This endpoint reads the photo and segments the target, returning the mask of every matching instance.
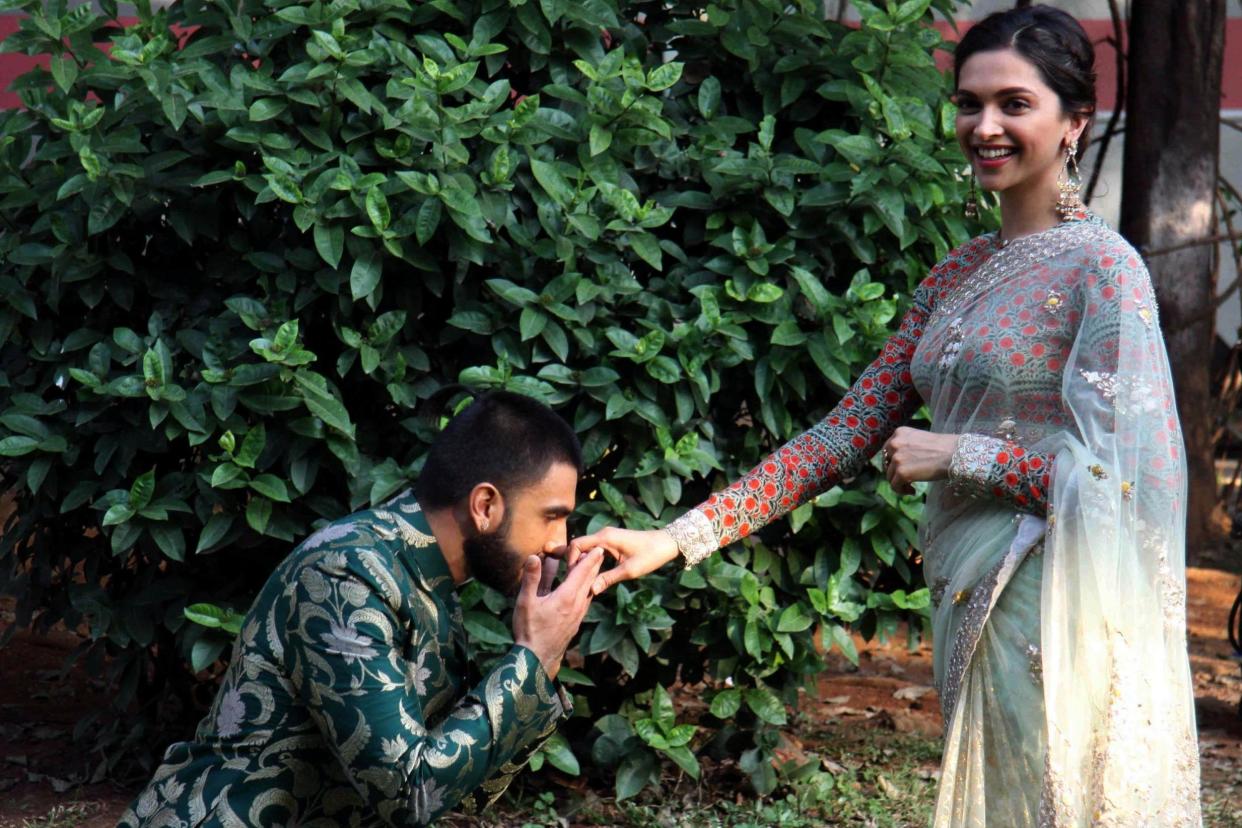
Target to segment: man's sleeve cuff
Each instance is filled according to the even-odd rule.
[[[469,797],[470,801],[465,807],[470,812],[480,809],[498,797],[531,754],[555,729],[560,720],[573,708],[548,675],[535,653],[526,647],[516,644],[497,661],[471,694],[481,701],[487,711],[492,740],[487,781]]]

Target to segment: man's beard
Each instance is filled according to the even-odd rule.
[[[463,551],[470,574],[473,578],[507,596],[517,594],[522,566],[526,557],[509,544],[510,515],[507,514],[495,531],[484,533],[478,532],[463,538]]]

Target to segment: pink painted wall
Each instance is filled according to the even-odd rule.
[[[1084,27],[1096,44],[1097,56],[1098,87],[1101,111],[1112,111],[1114,104],[1116,75],[1114,49],[1106,41],[1112,34],[1112,25],[1108,19],[1082,19]],[[1242,17],[1234,16],[1227,21],[1225,66],[1223,80],[1222,108],[1232,110],[1242,109]],[[0,54],[0,107],[6,108],[19,105],[18,96],[7,90],[13,79],[39,63],[46,65],[46,59],[12,54]],[[0,40],[18,28],[18,16],[4,13],[0,18]],[[948,39],[958,38],[946,22],[936,25]],[[963,34],[971,25],[968,19],[958,23],[959,31]],[[941,54],[941,66],[948,66],[949,56]],[[1231,13],[1235,5],[1230,4]]]

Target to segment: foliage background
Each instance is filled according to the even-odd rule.
[[[68,8],[64,0],[4,0],[29,16],[2,48],[52,56],[50,65],[18,80],[27,109],[0,113],[0,467],[17,503],[0,540],[2,589],[17,597],[19,626],[88,625],[91,638],[76,655],[114,683],[116,707],[79,727],[97,747],[98,773],[143,772],[202,707],[240,611],[291,545],[321,522],[383,500],[406,485],[444,413],[449,384],[517,389],[553,404],[580,432],[590,470],[580,489],[582,531],[615,521],[637,528],[667,521],[823,415],[877,351],[916,281],[969,231],[958,218],[964,189],[931,15],[951,13],[951,0],[857,3],[861,28],[830,21],[820,3],[726,0],[703,7],[631,0],[261,0],[181,2],[122,26],[114,2]],[[692,775],[702,750],[737,755],[764,794],[781,782],[769,759],[798,687],[822,665],[817,645],[853,650],[848,630],[891,635],[902,618],[923,619],[928,601],[914,551],[918,498],[897,498],[874,468],[691,572],[667,571],[611,592],[593,606],[581,637],[580,718],[538,758],[574,773],[586,759],[625,796],[658,779],[661,754]],[[503,600],[475,585],[463,594],[469,631],[482,651],[508,645]],[[679,722],[664,687],[705,681],[712,714],[699,729]]]

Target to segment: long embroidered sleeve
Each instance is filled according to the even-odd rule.
[[[407,492],[380,508],[339,520],[308,538],[273,574],[247,615],[215,702],[192,740],[170,746],[154,778],[119,823],[127,828],[180,824],[219,826],[314,824],[374,826],[425,825],[452,808],[474,813],[495,799],[570,707],[530,650],[515,646],[481,677],[468,656],[461,610],[451,576],[417,503]]]
[[[916,288],[911,305],[895,334],[889,338],[878,357],[863,372],[845,396],[822,421],[776,450],[742,477],[669,525],[666,530],[675,538],[688,566],[696,563],[719,548],[747,536],[841,480],[855,475],[895,429],[915,412],[921,401],[912,381],[910,366],[941,277],[935,270]]]
[[[968,433],[960,436],[958,444],[950,463],[949,480],[958,493],[1004,501],[1023,511],[1041,516],[1047,513],[1049,486],[1052,476],[1053,456],[1046,452],[1032,451],[1010,440],[980,434]]]

